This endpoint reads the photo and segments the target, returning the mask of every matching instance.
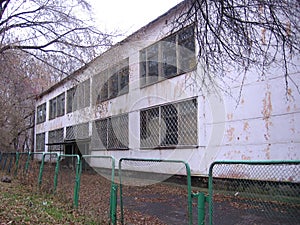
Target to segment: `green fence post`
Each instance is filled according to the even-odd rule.
[[[124,224],[124,215],[122,191],[122,177],[121,172],[122,174],[122,169],[121,165],[122,161],[126,160],[131,161],[148,161],[153,162],[180,163],[184,164],[186,169],[187,178],[188,206],[188,224],[191,225],[193,224],[192,208],[192,204],[191,177],[191,173],[189,164],[187,162],[180,160],[172,160],[156,159],[152,159],[134,158],[121,158],[119,161],[119,171],[120,191],[120,198],[121,218],[121,224]]]
[[[38,182],[39,189],[41,186],[42,182],[42,178],[44,166],[44,160],[46,153],[43,153],[42,159],[39,171]]]
[[[200,192],[198,193],[196,193],[192,195],[195,198],[197,198],[197,204],[198,220],[198,225],[204,225],[205,223],[205,206],[206,198],[204,193]]]
[[[114,184],[112,184],[111,194],[110,203],[110,216],[111,224],[115,225],[117,221],[116,220],[116,216],[117,200],[117,195],[118,185]]]
[[[81,163],[80,156],[78,155],[76,155],[77,159],[76,172],[75,182],[74,193],[74,204],[76,208],[78,208],[79,192],[80,183],[81,169],[81,165],[80,167]]]
[[[57,182],[59,170],[59,165],[61,156],[59,153],[57,160],[55,169],[54,182],[54,186],[53,193],[55,194],[57,186]]]
[[[76,154],[77,155],[71,155],[59,154],[57,159],[55,171],[54,182],[54,194],[56,193],[58,176],[59,172],[60,161],[61,157],[76,157],[77,159],[76,170],[74,190],[73,201],[74,206],[77,208],[78,208],[78,199],[80,180],[80,176],[81,168],[80,164],[81,160],[80,161],[80,156]]]
[[[25,165],[25,173],[27,173],[29,166],[30,158],[32,154],[33,153],[29,152],[28,155]]]
[[[117,213],[116,215],[117,207],[117,194],[118,184],[117,186],[114,182],[115,176],[115,158],[112,156],[99,156],[87,155],[83,155],[82,157],[83,159],[88,158],[95,158],[110,159],[112,160],[112,164],[111,166],[112,170],[111,175],[111,180],[110,199],[110,211],[109,215],[110,219],[110,223],[115,225],[117,222]],[[81,164],[81,171],[82,169],[82,162]]]
[[[3,165],[2,166],[2,170],[5,170],[8,157],[8,153],[5,154],[5,159]]]
[[[15,171],[14,175],[17,176],[18,171],[18,167],[20,154],[19,152],[16,152],[16,160],[15,165],[16,169],[15,167]]]

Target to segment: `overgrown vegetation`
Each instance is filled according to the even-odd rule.
[[[92,224],[100,224],[95,221],[79,213],[74,209],[70,203],[62,202],[53,195],[48,195],[35,192],[31,191],[29,186],[25,186],[19,183],[18,179],[14,179],[11,183],[0,183],[0,225],[15,224]],[[1,178],[3,174],[0,173]]]

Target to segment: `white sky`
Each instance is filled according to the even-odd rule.
[[[183,0],[89,0],[93,7],[94,11],[94,16],[96,20],[97,24],[99,24],[99,31],[104,29],[109,32],[115,32],[124,34],[127,36],[150,22],[169,10],[171,8]]]

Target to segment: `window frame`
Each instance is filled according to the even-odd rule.
[[[58,117],[65,115],[66,108],[65,103],[66,101],[65,96],[65,92],[62,92],[62,93],[55,97],[49,100],[49,120],[52,120]]]
[[[87,107],[91,107],[90,106],[91,99],[90,101],[91,95],[90,96],[91,85],[90,83],[91,79],[89,78],[74,86],[67,90],[66,103],[67,107],[66,114],[71,113],[81,109],[83,109]]]
[[[198,106],[197,97],[193,97],[185,100],[175,102],[171,102],[164,104],[142,109],[140,111],[140,149],[163,149],[186,148],[197,148],[199,139],[198,134]],[[195,143],[189,143],[185,144],[179,142],[184,139],[179,135],[185,133],[186,133],[186,125],[181,121],[183,117],[187,115],[181,107],[189,101],[193,102],[189,104],[195,104],[194,113],[195,115],[193,116],[195,121],[194,125],[194,129],[195,133],[193,138]],[[158,142],[154,143],[147,144],[147,140],[143,142],[148,136],[144,134],[149,128],[147,126],[147,122],[142,118],[144,113],[146,114],[152,110],[158,110],[158,120],[159,124],[157,125],[158,129],[158,135],[151,135],[157,138],[154,140]],[[169,125],[163,117],[163,113],[164,108],[171,107],[175,108],[174,106],[180,107],[180,110],[176,112],[176,118],[177,124],[175,129],[173,124]],[[166,137],[170,135],[173,139],[171,132],[177,132],[176,138],[172,141],[176,141],[176,143],[169,142],[165,142]],[[165,129],[168,130],[169,128],[169,132],[162,136],[162,121],[164,121]],[[174,118],[174,116],[168,116],[168,118]]]
[[[46,121],[46,110],[47,112],[46,106],[46,102],[42,104],[41,103],[38,107],[37,105],[36,116],[36,120],[37,122],[35,123],[39,124],[42,123]]]
[[[41,133],[36,134],[36,140],[35,151],[38,152],[44,152],[45,150],[45,132]],[[40,137],[42,137],[42,143],[40,143]],[[38,147],[42,146],[41,147],[41,148]]]
[[[124,114],[114,116],[98,119],[94,121],[93,122],[93,132],[97,132],[92,135],[99,135],[97,136],[99,139],[100,143],[99,147],[97,147],[98,150],[115,151],[120,151],[129,150],[129,117],[128,113]],[[121,133],[125,133],[126,140],[121,140],[117,138],[116,132],[110,127],[114,127],[113,122],[119,122],[113,120],[121,120],[123,116],[124,118],[125,116],[126,124],[126,128],[128,129],[122,129]],[[112,144],[117,143],[116,147]],[[104,131],[101,129],[105,129]],[[122,143],[125,142],[127,143]]]
[[[93,98],[93,105],[97,105],[108,100],[115,98],[128,93],[129,91],[129,75],[130,71],[129,66],[129,58],[127,57],[111,67],[100,72],[100,73],[93,76],[92,88]]]
[[[175,77],[180,75],[186,73],[190,72],[196,69],[196,54],[195,31],[195,24],[191,24],[168,36],[140,50],[139,55],[139,60],[140,88],[143,88],[161,81]],[[179,36],[186,31],[193,31],[189,38],[193,38],[193,41],[187,43],[192,43],[192,49],[186,50],[178,43],[185,43],[186,39],[180,42]],[[155,60],[157,67],[157,74],[151,72],[151,65],[153,65],[148,63],[153,61],[153,55],[157,56]],[[191,61],[188,68],[184,68],[182,61]],[[184,53],[189,55],[188,60],[181,60]],[[170,65],[168,54],[174,56],[172,61]],[[150,53],[154,50],[152,49],[157,49],[157,54]],[[167,44],[172,42],[168,40],[172,40],[173,39],[173,44]],[[169,47],[173,45],[175,50]],[[166,71],[170,71],[170,74],[166,74]],[[174,67],[177,70],[174,73]],[[175,63],[176,60],[176,65],[171,65]],[[189,54],[192,52],[194,54]]]

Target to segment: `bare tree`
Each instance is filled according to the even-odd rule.
[[[234,69],[239,74],[241,82],[241,92],[243,83],[250,70],[257,69],[262,76],[271,66],[280,67],[284,73],[286,90],[288,95],[288,86],[292,83],[300,94],[299,87],[291,75],[295,70],[295,62],[294,57],[299,56],[300,44],[300,2],[297,0],[190,0],[185,2],[185,10],[182,11],[173,24],[173,30],[179,29],[187,24],[194,23],[198,24],[196,33],[197,41],[199,45],[198,58],[204,71],[204,75],[202,78],[202,85],[207,87],[213,84],[227,93],[228,89],[225,79],[230,69]],[[220,82],[218,83],[214,82],[217,78]]]
[[[1,109],[0,116],[0,143],[1,151],[15,150],[22,151],[26,147],[31,147],[33,139],[32,134],[32,129],[34,125],[35,109],[34,103],[36,95],[50,86],[53,82],[57,82],[77,69],[81,67],[91,60],[102,51],[111,45],[111,35],[99,31],[88,24],[92,24],[89,17],[90,5],[84,0],[68,0],[64,1],[50,0],[0,0],[0,105]]]
[[[27,53],[44,64],[44,66],[48,66],[50,71],[61,76],[64,76],[69,74],[94,58],[102,49],[111,45],[111,35],[99,31],[94,27],[90,26],[90,21],[89,14],[90,6],[86,0],[69,0],[65,1],[47,0],[29,0],[25,1],[11,0],[0,0],[0,55],[4,54],[9,51],[18,50]]]

